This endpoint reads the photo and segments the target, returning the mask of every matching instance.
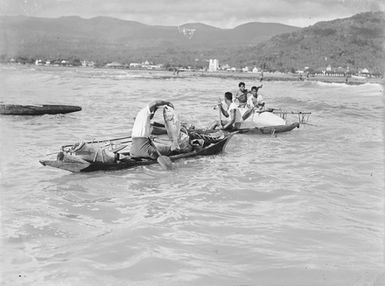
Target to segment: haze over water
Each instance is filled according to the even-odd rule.
[[[114,138],[128,135],[138,110],[154,99],[170,99],[183,119],[199,127],[205,127],[219,115],[211,108],[225,91],[236,91],[239,79],[228,79],[174,76],[167,73],[133,72],[122,70],[0,66],[0,101],[7,103],[34,104],[69,104],[82,106],[83,111],[66,115],[29,117],[17,116],[1,116],[1,184],[2,262],[1,273],[3,285],[380,285],[384,266],[384,102],[383,87],[374,83],[355,86],[314,82],[264,82],[261,91],[268,106],[291,111],[311,111],[310,124],[277,136],[235,135],[222,155],[179,161],[173,171],[164,171],[157,165],[119,171],[76,174],[41,166],[38,160],[59,150],[60,146],[81,140]],[[259,83],[244,79],[248,88]]]

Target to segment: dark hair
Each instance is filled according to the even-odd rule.
[[[232,101],[232,96],[233,96],[231,92],[225,92],[225,98],[228,100]]]
[[[245,83],[244,82],[240,82],[238,85],[239,87],[244,86],[245,88]]]
[[[258,86],[254,86],[250,89],[253,90],[254,90],[258,92],[258,91],[262,86],[263,85],[260,86],[256,87]]]

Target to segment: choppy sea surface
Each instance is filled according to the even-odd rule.
[[[41,166],[38,161],[59,150],[60,146],[81,140],[110,138],[129,135],[137,111],[153,99],[170,99],[183,119],[203,128],[218,117],[212,107],[225,91],[236,91],[239,79],[227,79],[175,76],[171,74],[117,70],[37,67],[27,66],[0,66],[0,99],[3,103],[40,104],[69,104],[82,106],[83,111],[66,115],[22,116],[0,116],[1,202],[1,285],[382,285],[384,278],[384,88],[377,84],[351,85],[314,82],[265,82],[261,91],[269,107],[312,112],[310,123],[290,132],[276,135],[235,135],[222,155],[188,159],[177,162],[175,171],[164,171],[157,165],[120,171],[77,174]],[[245,80],[248,88],[258,82]],[[287,119],[294,121],[298,118],[294,116]]]

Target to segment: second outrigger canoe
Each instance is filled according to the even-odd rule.
[[[47,104],[39,105],[28,105],[6,104],[0,104],[0,114],[5,115],[26,115],[30,116],[33,115],[56,114],[63,114],[75,112],[82,110],[80,106],[64,105],[45,105]]]
[[[126,153],[122,159],[118,159],[111,162],[107,162],[91,160],[86,160],[78,156],[71,154],[70,150],[67,146],[63,146],[61,151],[57,154],[56,160],[40,160],[39,162],[44,166],[48,166],[76,173],[79,172],[105,171],[109,171],[133,168],[139,166],[149,165],[157,163],[157,160],[139,158],[132,158]],[[224,135],[215,142],[211,143],[201,148],[194,149],[190,152],[173,155],[168,157],[173,161],[179,160],[184,158],[188,158],[200,156],[216,155],[223,151],[226,145],[234,134],[235,133],[224,133]],[[111,140],[102,140],[105,141],[113,141]]]
[[[241,126],[242,127],[236,131],[241,134],[274,134],[278,133],[287,132],[299,127],[300,126],[299,122],[295,122],[290,124],[271,126],[259,127],[243,127]],[[167,132],[163,124],[156,122],[155,122],[151,125],[153,125],[153,129],[152,134],[157,135],[166,134]]]

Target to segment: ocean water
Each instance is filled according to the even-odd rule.
[[[37,104],[41,103],[81,105],[83,111],[66,115],[22,116],[0,116],[1,202],[1,285],[384,285],[384,90],[382,85],[368,84],[356,86],[315,82],[265,82],[261,91],[269,107],[280,108],[290,111],[311,111],[309,122],[290,132],[276,135],[235,135],[222,155],[178,161],[174,171],[164,171],[157,165],[120,171],[77,174],[41,166],[38,160],[58,151],[60,146],[81,140],[113,138],[129,135],[137,111],[153,99],[170,99],[183,119],[199,127],[206,126],[218,116],[212,107],[225,91],[235,91],[239,80],[185,76],[175,77],[171,74],[97,69],[57,68],[22,66],[0,66],[0,101],[7,103]],[[246,79],[247,88],[258,83]],[[298,120],[294,115],[289,120]]]

